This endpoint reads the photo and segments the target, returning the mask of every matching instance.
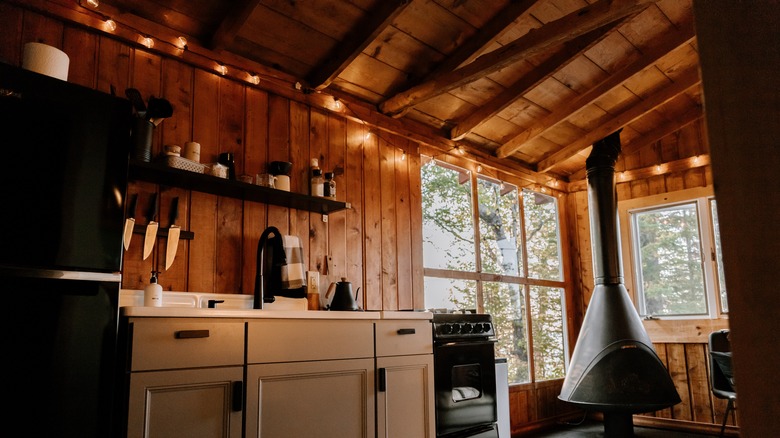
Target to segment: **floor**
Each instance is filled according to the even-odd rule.
[[[600,438],[604,437],[604,428],[602,423],[593,421],[584,423],[577,425],[561,425],[557,426],[553,429],[523,435],[523,438]],[[711,436],[711,435],[696,434],[684,432],[656,429],[635,426],[633,436],[639,438],[701,438]]]

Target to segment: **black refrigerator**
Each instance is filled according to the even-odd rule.
[[[1,314],[4,369],[2,423],[28,437],[55,437],[102,438],[115,436],[114,407],[119,292],[121,283],[122,241],[130,137],[131,105],[126,99],[0,63],[0,150],[3,156],[0,173],[0,292],[5,309]]]

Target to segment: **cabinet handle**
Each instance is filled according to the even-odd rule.
[[[415,334],[415,328],[402,328],[397,330],[397,334],[402,335],[406,335]]]
[[[175,338],[178,339],[204,338],[206,338],[210,336],[209,330],[183,330],[175,332]]]
[[[381,392],[385,392],[386,390],[386,368],[379,368],[378,371],[378,391]]]
[[[232,384],[232,410],[235,412],[239,412],[243,410],[243,381],[234,381]]]

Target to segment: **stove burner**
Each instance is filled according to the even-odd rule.
[[[435,340],[470,339],[486,339],[493,338],[495,334],[491,315],[487,314],[467,313],[433,313],[433,336]]]

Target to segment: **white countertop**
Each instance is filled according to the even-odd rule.
[[[364,319],[369,320],[392,319],[401,320],[405,319],[432,320],[432,313],[427,311],[353,311],[305,310],[307,305],[306,299],[293,299],[278,297],[276,302],[265,305],[265,309],[252,309],[252,296],[236,294],[204,294],[185,292],[163,292],[163,307],[143,307],[143,291],[129,290],[121,290],[120,295],[120,314],[129,317],[210,317],[251,319],[255,318],[276,319],[282,318],[293,319]],[[214,299],[223,301],[214,308],[206,307],[208,301]]]
[[[199,317],[235,318],[250,319],[254,318],[265,319],[348,319],[352,320],[359,319],[370,319],[374,320],[387,319],[413,319],[428,320],[432,319],[432,313],[425,311],[326,311],[277,310],[221,308],[159,307],[127,306],[120,308],[121,315],[129,317]]]

